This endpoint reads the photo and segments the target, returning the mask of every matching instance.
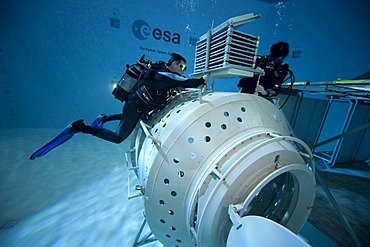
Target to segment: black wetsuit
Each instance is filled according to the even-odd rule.
[[[108,121],[116,119],[120,117],[120,122],[115,132],[104,128],[92,128],[92,134],[102,139],[116,143],[120,143],[126,139],[132,132],[141,118],[155,109],[161,109],[166,104],[170,90],[177,88],[195,88],[205,83],[203,78],[195,79],[188,79],[171,72],[166,68],[159,70],[151,70],[147,72],[143,79],[140,79],[138,88],[132,93],[130,95],[124,106],[121,114],[113,115]]]
[[[270,89],[274,91],[274,95],[268,95],[271,96],[278,95],[280,92],[282,84],[288,73],[289,68],[288,64],[276,64],[274,59],[269,56],[264,56],[257,58],[256,63],[257,67],[263,68],[265,75],[260,77],[259,85],[263,86],[265,90]],[[253,77],[245,78],[241,78],[237,86],[241,88],[241,93],[245,93],[254,94],[256,88],[259,75],[256,73]]]

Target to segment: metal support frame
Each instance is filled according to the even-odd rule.
[[[127,175],[128,193],[128,199],[130,199],[143,196],[142,188],[143,187],[139,186],[140,187],[136,186],[136,189],[139,190],[141,191],[135,194],[132,194],[131,191],[131,186],[130,173],[131,171],[135,171],[139,169],[139,167],[134,167],[129,165],[130,162],[129,157],[129,153],[133,152],[131,151],[127,151],[129,152],[125,152],[125,161],[127,169]],[[136,176],[136,173],[135,174]]]
[[[331,97],[327,106],[324,116],[320,125],[319,131],[317,135],[316,136],[315,141],[313,147],[313,152],[314,152],[316,148],[324,145],[334,141],[337,141],[332,153],[329,157],[330,158],[326,158],[321,155],[315,154],[315,157],[319,158],[327,162],[328,166],[333,168],[335,164],[341,148],[343,142],[343,138],[348,135],[344,135],[348,129],[350,123],[355,112],[358,101],[355,99],[335,100],[338,101],[347,102],[350,104],[345,118],[342,126],[341,133],[334,138],[331,138],[327,140],[320,143],[318,143],[321,134],[325,124],[329,112],[334,100],[333,97]]]
[[[156,138],[150,133],[148,129],[151,129],[151,127],[143,122],[142,120],[139,121],[141,128],[142,126],[142,129],[147,137],[151,139],[159,146],[161,146],[161,144],[162,144],[160,140]]]
[[[152,232],[150,231],[143,236],[141,237],[143,231],[146,225],[147,225],[145,216],[144,215],[144,219],[137,235],[134,241],[133,246],[134,247],[140,246],[154,242],[158,240],[154,237]]]
[[[299,110],[301,106],[303,100],[304,94],[304,92],[303,91],[299,91],[297,94],[298,98],[294,108],[293,113],[291,125],[293,129],[294,129],[294,128],[296,124],[297,119]],[[300,94],[302,95],[299,95]]]

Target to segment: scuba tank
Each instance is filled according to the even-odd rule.
[[[149,60],[145,60],[145,53],[136,64],[130,65],[127,64],[125,73],[119,81],[114,89],[112,93],[116,99],[120,100],[122,102],[126,101],[131,92],[136,88],[139,79],[142,72],[149,69],[150,65],[151,62]]]

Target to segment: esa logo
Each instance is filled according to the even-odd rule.
[[[135,37],[140,40],[145,40],[149,38],[151,35],[154,39],[158,40],[162,40],[165,42],[171,42],[175,44],[180,44],[180,34],[176,33],[171,33],[170,31],[166,30],[162,31],[162,30],[158,28],[154,28],[152,31],[151,29],[147,22],[143,20],[137,20],[133,22],[132,27],[132,31]]]

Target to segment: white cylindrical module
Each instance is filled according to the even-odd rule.
[[[225,246],[230,229],[233,225],[228,211],[229,205],[240,205],[241,209],[236,213],[241,217],[249,215],[259,215],[270,219],[286,227],[296,233],[301,229],[309,214],[314,201],[315,189],[314,169],[312,155],[305,144],[293,136],[290,128],[283,114],[274,104],[256,95],[236,93],[213,92],[203,94],[200,99],[197,94],[188,93],[177,96],[167,107],[156,114],[147,122],[150,138],[141,131],[137,132],[135,144],[134,165],[139,167],[138,176],[144,189],[144,203],[147,222],[157,239],[166,246]]]

